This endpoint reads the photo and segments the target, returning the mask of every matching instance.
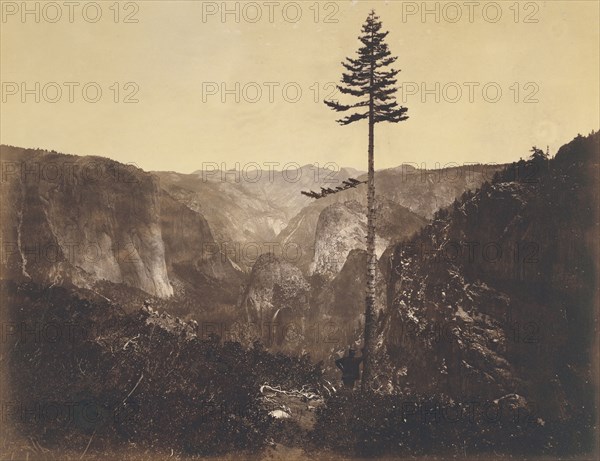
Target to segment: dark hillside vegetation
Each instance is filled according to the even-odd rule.
[[[145,309],[130,313],[123,312],[118,306],[96,298],[91,292],[61,287],[41,288],[33,284],[3,283],[3,304],[12,307],[4,314],[11,329],[5,332],[4,364],[10,371],[8,378],[9,395],[4,396],[10,404],[8,423],[24,436],[34,437],[41,446],[55,450],[74,450],[81,453],[87,448],[92,451],[110,449],[134,444],[159,451],[172,449],[175,453],[210,455],[239,451],[255,452],[264,448],[274,421],[260,396],[260,387],[264,384],[292,389],[320,389],[321,373],[319,366],[312,365],[309,356],[297,357],[270,354],[258,344],[246,350],[239,343],[222,341],[216,336],[202,339],[193,323],[185,323],[177,318]]]
[[[395,246],[390,256],[387,309],[378,324],[377,378],[374,393],[348,399],[337,395],[323,407],[315,435],[324,445],[352,452],[359,447],[367,454],[402,452],[408,454],[443,452],[453,449],[457,454],[497,451],[554,455],[591,453],[594,449],[597,410],[594,341],[598,332],[598,216],[599,132],[577,137],[550,159],[539,149],[533,149],[531,157],[506,167],[477,191],[464,193],[454,204],[437,212],[431,223],[410,239]],[[471,424],[468,418],[454,419],[457,404],[465,411],[470,401],[483,410],[483,424]],[[437,408],[442,421],[430,421],[431,408]],[[443,416],[444,409],[452,410],[452,416]],[[333,428],[349,428],[336,434]],[[501,417],[494,422],[495,409]]]

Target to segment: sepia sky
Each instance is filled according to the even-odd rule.
[[[222,15],[223,2],[161,1],[122,2],[117,9],[112,1],[82,2],[72,11],[62,2],[27,2],[32,12],[22,15],[20,2],[3,2],[0,40],[2,95],[0,141],[5,144],[50,149],[80,155],[100,155],[135,164],[147,170],[195,171],[205,162],[216,162],[232,169],[235,163],[295,162],[299,165],[330,162],[366,170],[367,125],[363,122],[342,127],[334,123],[338,115],[319,102],[331,92],[330,82],[338,82],[342,71],[341,60],[356,53],[360,28],[371,8],[375,8],[389,34],[387,41],[400,69],[398,100],[408,108],[409,120],[396,125],[378,124],[376,130],[376,169],[412,162],[431,168],[453,162],[503,162],[524,157],[533,144],[554,151],[577,134],[599,128],[600,17],[598,1],[462,2],[345,1],[341,2],[227,2],[228,14]]]

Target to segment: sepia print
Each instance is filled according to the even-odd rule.
[[[599,317],[600,3],[596,1],[361,1],[210,1],[193,0],[1,1],[0,34],[0,257],[0,460],[228,460],[599,459]]]

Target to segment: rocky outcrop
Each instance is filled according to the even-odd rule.
[[[284,254],[291,254],[298,255],[294,262],[305,274],[310,273],[315,254],[315,246],[316,232],[321,214],[323,210],[336,204],[343,204],[350,201],[354,201],[366,204],[366,196],[364,190],[350,189],[349,190],[327,196],[318,200],[315,200],[306,206],[290,220],[289,224],[285,227],[277,237],[278,246]]]
[[[310,287],[300,270],[294,265],[271,254],[262,254],[254,265],[241,300],[241,307],[246,313],[248,321],[262,329],[263,341],[269,344],[275,339],[279,340],[283,339],[272,328],[282,326],[281,319],[285,317],[284,323],[292,323],[301,324],[309,313]]]
[[[366,249],[367,222],[365,209],[356,202],[349,202],[345,204],[336,204],[332,205],[321,212],[317,225],[315,239],[315,257],[310,272],[314,274],[320,274],[330,281],[340,271],[351,249]],[[377,246],[380,251],[382,246],[380,239]]]
[[[366,250],[367,222],[366,207],[355,201],[342,203],[336,203],[327,207],[320,213],[316,228],[314,260],[309,269],[310,274],[317,274],[330,280],[338,274],[342,268],[350,251],[355,249]],[[376,253],[379,258],[388,246],[410,236],[424,225],[427,221],[403,207],[380,196],[376,201]]]
[[[411,240],[395,246],[391,259],[388,292],[388,309],[380,323],[380,359],[393,365],[394,374],[379,377],[400,387],[434,393],[439,391],[456,398],[494,398],[513,393],[537,402],[541,419],[562,420],[590,417],[584,409],[591,396],[591,352],[598,269],[598,152],[600,136],[596,133],[586,138],[580,136],[559,150],[554,159],[522,161],[509,167],[475,193],[466,193],[449,208],[436,213],[432,222]]]

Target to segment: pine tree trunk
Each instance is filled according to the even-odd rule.
[[[364,357],[363,366],[362,387],[363,391],[369,389],[373,378],[373,354],[375,347],[376,332],[375,305],[375,280],[377,260],[375,250],[375,189],[374,166],[374,116],[373,97],[371,96],[369,111],[369,134],[368,157],[368,181],[367,214],[368,224],[367,235],[367,282],[366,291],[365,314],[364,347],[363,353]]]

